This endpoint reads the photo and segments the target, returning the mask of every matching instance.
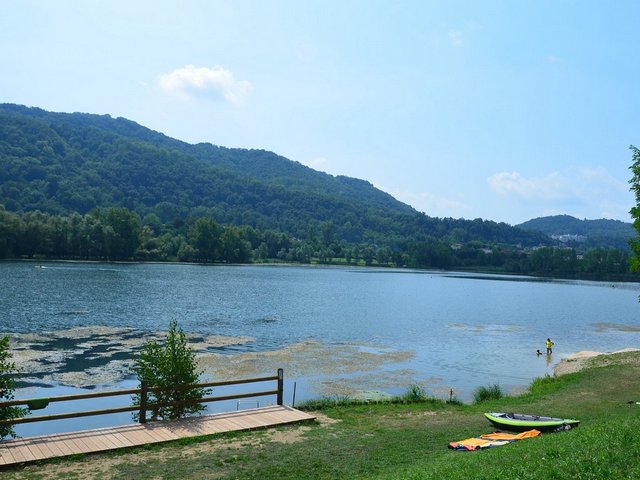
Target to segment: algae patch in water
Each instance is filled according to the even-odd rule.
[[[231,355],[223,355],[212,353],[204,353],[197,358],[206,375],[218,380],[255,377],[267,374],[273,374],[280,367],[284,367],[287,378],[312,378],[314,393],[321,395],[355,396],[364,390],[376,390],[392,388],[405,388],[415,380],[417,373],[412,369],[394,370],[386,370],[389,365],[407,362],[415,358],[415,352],[407,350],[390,350],[367,344],[328,344],[317,341],[304,341],[290,345],[278,350],[262,352],[248,352]]]
[[[79,387],[92,387],[98,385],[112,385],[132,376],[133,357],[147,341],[162,341],[167,332],[150,333],[133,329],[98,326],[68,329],[42,333],[8,333],[14,361],[22,373],[21,383],[28,384],[48,383]],[[229,337],[214,335],[200,335],[190,334],[186,336],[195,352],[214,347],[220,348],[231,345],[238,345],[251,342],[251,337]]]
[[[218,381],[273,375],[278,368],[284,368],[287,379],[308,378],[316,394],[325,395],[344,394],[355,395],[364,390],[381,390],[391,388],[404,388],[417,381],[417,373],[410,369],[389,369],[390,365],[411,361],[415,356],[414,351],[396,350],[373,344],[328,344],[318,341],[303,341],[272,351],[242,351],[233,354],[234,346],[244,346],[255,341],[248,337],[188,334],[187,337],[206,379]],[[55,384],[84,388],[102,385],[113,385],[133,376],[134,356],[147,341],[162,341],[167,332],[150,333],[133,329],[104,327],[100,326],[68,329],[44,333],[9,334],[14,360],[23,373],[21,381],[24,385]],[[213,349],[222,349],[224,353],[216,353]]]
[[[451,329],[477,334],[487,333],[498,334],[502,333],[506,334],[522,332],[526,330],[526,327],[519,325],[491,324],[483,324],[473,325],[462,323],[451,323],[446,325]]]
[[[379,368],[388,363],[406,362],[416,355],[411,351],[381,351],[377,353],[363,350],[360,345],[352,344],[329,345],[318,341],[304,341],[290,345],[278,350],[262,352],[249,352],[232,355],[223,355],[212,353],[207,353],[199,356],[199,363],[206,373],[216,378],[224,379],[250,377],[262,374],[266,372],[274,372],[280,367],[286,366],[289,377],[317,375],[328,376],[351,374],[355,372],[373,370]]]
[[[421,378],[414,369],[395,369],[350,376],[349,378],[341,377],[332,378],[322,381],[316,393],[323,396],[336,397],[346,397],[363,400],[374,400],[391,396],[387,391],[392,390],[403,392],[411,385],[418,385],[429,390],[435,396],[442,396],[440,390],[450,390],[438,386],[441,381],[438,377]]]
[[[597,331],[605,331],[632,332],[640,332],[640,325],[617,324],[615,323],[602,322],[598,323],[591,324]]]

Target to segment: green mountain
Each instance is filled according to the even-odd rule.
[[[422,214],[363,180],[325,174],[264,150],[231,149],[205,143],[193,145],[166,136],[123,118],[80,113],[57,113],[11,104],[0,104],[0,203],[8,211],[21,214],[37,210],[57,215],[84,214],[96,208],[125,207],[145,218],[151,216],[163,223],[187,224],[201,217],[210,217],[224,225],[248,225],[261,230],[277,230],[299,238],[326,233],[336,240],[352,243],[395,244],[411,239],[419,241],[429,237],[462,241],[478,240],[486,242],[529,245],[548,244],[548,238],[544,234],[522,230],[505,224],[482,220],[440,219]]]
[[[568,215],[558,215],[532,219],[517,226],[522,229],[530,231],[538,231],[557,239],[564,243],[584,249],[601,247],[610,248],[616,248],[621,250],[630,251],[629,240],[636,237],[637,233],[632,224],[616,220],[605,219],[587,220],[581,220]]]

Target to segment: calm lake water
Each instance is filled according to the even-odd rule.
[[[189,265],[1,262],[0,267],[0,333],[42,334],[51,341],[33,344],[21,354],[59,350],[61,359],[40,362],[41,372],[24,372],[28,383],[16,392],[18,398],[49,396],[86,390],[64,380],[61,370],[78,371],[91,367],[97,385],[84,387],[113,389],[135,385],[135,380],[124,375],[114,380],[102,381],[98,371],[111,360],[123,361],[132,355],[126,346],[110,357],[111,342],[118,343],[117,334],[96,337],[91,355],[72,339],[74,330],[83,327],[133,328],[132,337],[165,330],[173,317],[186,332],[198,336],[250,337],[231,344],[208,348],[218,369],[208,373],[213,382],[225,369],[243,371],[251,363],[251,372],[273,374],[277,365],[285,369],[286,387],[285,402],[291,404],[293,382],[297,382],[297,401],[350,389],[349,394],[377,390],[400,394],[411,384],[421,385],[430,393],[446,398],[451,387],[459,400],[470,401],[474,387],[498,383],[507,392],[527,386],[532,379],[552,372],[553,364],[561,358],[581,350],[611,351],[640,345],[640,284],[540,280],[535,278],[398,270],[272,266],[205,266]],[[70,420],[20,426],[17,430],[23,435],[68,430],[78,426]],[[83,428],[130,422],[128,415],[81,419]],[[534,355],[548,336],[556,342],[551,359]],[[57,403],[45,413],[60,411]],[[95,401],[89,408],[103,407]],[[100,349],[100,341],[110,346]]]

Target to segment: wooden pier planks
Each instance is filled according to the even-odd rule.
[[[148,444],[165,442],[183,438],[227,432],[263,428],[300,422],[314,420],[313,416],[290,407],[277,405],[266,407],[194,417],[172,421],[143,424],[134,424],[122,426],[0,441],[0,467],[46,459],[84,453],[93,453]]]

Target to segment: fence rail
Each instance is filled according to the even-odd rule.
[[[0,409],[8,407],[27,405],[44,405],[32,409],[45,408],[49,403],[60,402],[125,395],[140,395],[140,403],[131,406],[94,410],[89,410],[57,414],[34,416],[0,420],[0,425],[9,425],[54,420],[137,411],[139,415],[139,423],[146,423],[146,412],[158,407],[175,406],[199,403],[205,403],[263,396],[276,395],[278,405],[283,405],[283,394],[284,380],[283,369],[278,369],[275,376],[226,381],[184,385],[180,385],[169,387],[149,387],[145,382],[141,382],[141,388],[136,389],[116,390],[83,394],[68,395],[43,398],[22,399],[0,402]],[[148,403],[148,392],[177,391],[254,383],[276,381],[278,386],[274,390],[260,391],[221,396],[213,396],[197,399],[177,401],[165,403]]]

